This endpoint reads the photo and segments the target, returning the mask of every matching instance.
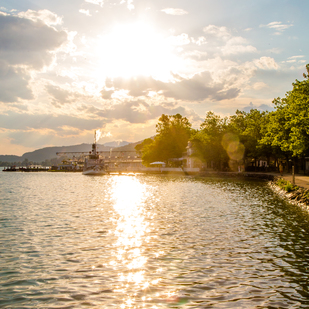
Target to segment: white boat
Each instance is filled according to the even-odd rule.
[[[90,154],[85,158],[84,164],[83,175],[103,175],[108,174],[105,164],[104,159],[102,159],[97,151],[96,138],[96,131],[95,133],[94,142],[92,145],[92,150]]]

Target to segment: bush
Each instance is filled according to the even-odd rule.
[[[290,192],[298,190],[299,188],[298,186],[294,185],[290,182],[286,180],[282,179],[278,179],[276,183],[276,185],[277,185],[282,189],[288,192]]]

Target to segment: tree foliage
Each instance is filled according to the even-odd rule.
[[[199,130],[193,130],[188,119],[178,114],[172,116],[164,115],[160,117],[156,126],[156,135],[154,139],[147,139],[135,149],[142,154],[143,163],[148,164],[155,161],[163,161],[167,163],[171,158],[181,158],[190,139],[195,150],[194,156],[205,162],[213,161],[215,167],[219,167],[232,160],[237,161],[249,159],[255,161],[261,159],[269,161],[271,156],[276,159],[283,158],[287,160],[292,157],[297,158],[309,156],[309,63],[306,67],[307,71],[303,81],[296,80],[291,91],[287,92],[284,98],[273,99],[274,111],[266,112],[252,109],[248,112],[238,110],[230,117],[221,117],[210,111],[206,113],[205,119],[200,126]]]
[[[183,153],[186,149],[187,144],[192,132],[191,124],[187,118],[182,116],[178,114],[170,116],[168,115],[162,114],[158,121],[158,123],[156,126],[156,134],[155,138],[151,141],[144,141],[142,146],[137,145],[135,149],[137,150],[142,148],[142,159],[144,164],[148,165],[153,162],[158,161],[162,161],[166,163],[173,158],[178,158],[182,157]]]
[[[213,161],[217,167],[220,165],[221,161],[226,159],[226,154],[223,147],[221,142],[224,134],[225,134],[227,126],[227,118],[222,118],[214,113],[209,111],[206,115],[205,119],[201,125],[200,130],[195,133],[192,140],[195,151],[194,155],[200,159],[203,162]]]
[[[291,91],[287,92],[284,98],[277,98],[272,101],[275,106],[275,111],[271,113],[267,123],[268,123],[268,129],[263,142],[273,146],[277,146],[280,147],[281,151],[291,153],[293,157],[308,155],[309,147],[309,63],[306,67],[308,74],[304,74],[305,80],[301,81],[296,80],[293,84],[293,88]]]

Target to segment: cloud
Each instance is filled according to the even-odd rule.
[[[273,107],[269,105],[264,104],[258,105],[256,105],[251,102],[250,102],[249,106],[246,106],[241,109],[242,110],[246,112],[250,112],[250,110],[255,109],[259,110],[260,111],[269,111],[273,110]]]
[[[130,11],[134,9],[135,8],[133,4],[133,0],[122,0],[120,3],[120,4],[125,3],[127,3],[127,7]]]
[[[110,79],[106,81],[106,86],[109,88],[113,88],[114,91],[127,90],[129,95],[133,97],[147,96],[150,91],[158,93],[166,98],[172,98],[177,100],[190,101],[201,101],[208,99],[218,101],[225,99],[229,99],[237,97],[241,90],[234,87],[228,87],[222,82],[214,82],[209,72],[206,71],[195,75],[191,78],[183,78],[177,75],[174,75],[176,81],[164,83],[151,77],[139,76],[132,78],[117,77],[112,80]]]
[[[184,33],[181,34],[177,36],[171,36],[169,39],[170,43],[175,46],[187,45],[188,44],[191,42],[189,37],[188,34]]]
[[[265,88],[266,88],[269,86],[263,82],[257,82],[253,84],[253,89],[258,90]]]
[[[295,59],[302,58],[305,56],[303,55],[297,55],[295,56],[290,57],[287,59]]]
[[[97,5],[100,5],[102,7],[104,3],[104,0],[85,0],[85,2],[90,3]]]
[[[283,31],[293,26],[293,24],[284,24],[281,22],[274,21],[266,25],[260,25],[260,27],[264,27],[275,30],[278,31],[273,34],[280,35],[281,35]]]
[[[208,25],[208,26],[203,28],[203,30],[206,34],[214,36],[220,38],[227,39],[231,37],[231,35],[226,27],[222,26],[223,27],[219,27],[214,25]]]
[[[248,44],[247,40],[245,38],[238,36],[233,36],[231,32],[225,27],[220,27],[213,25],[209,25],[203,29],[206,36],[208,42],[208,46],[216,53],[221,52],[224,56],[240,54],[257,52],[257,49],[253,46]]]
[[[67,39],[67,34],[63,31],[58,31],[42,22],[41,18],[47,22],[56,24],[60,22],[55,15],[46,10],[40,11],[36,15],[34,11],[28,11],[24,14],[20,13],[19,17],[8,15],[0,15],[0,85],[0,102],[16,102],[21,99],[25,100],[29,100],[34,98],[30,85],[31,80],[32,70],[41,70],[42,68],[51,64],[54,58],[52,52],[61,46]]]
[[[22,12],[18,13],[18,16],[22,18],[25,18],[31,20],[35,22],[41,21],[50,26],[53,25],[58,25],[62,23],[62,18],[57,15],[46,9],[37,11],[31,10],[27,10],[26,12]]]
[[[91,16],[91,13],[90,15],[89,10],[81,9],[80,8],[79,12],[88,16]]]
[[[110,90],[102,89],[100,93],[101,93],[102,98],[108,100],[106,99],[111,99],[112,97],[113,92],[114,94],[114,90]]]
[[[257,50],[254,46],[250,45],[245,45],[247,42],[244,38],[240,37],[233,37],[227,41],[225,46],[222,49],[222,51],[224,55],[235,54],[245,53],[250,52],[250,53],[258,51]]]
[[[303,64],[301,63],[306,63],[307,61],[301,58],[303,58],[306,56],[302,55],[294,55],[296,56],[292,56],[288,58],[288,60],[282,62],[285,63],[295,63],[297,62]]]
[[[53,99],[52,102],[55,105],[60,104],[71,103],[72,99],[72,94],[70,91],[66,90],[54,85],[47,85],[46,88],[47,92],[51,95]]]
[[[192,51],[185,52],[183,55],[186,57],[199,61],[203,60],[207,60],[209,58],[207,57],[208,53],[206,52],[204,52],[196,50],[192,50]]]
[[[108,122],[112,122],[114,120],[122,120],[129,123],[136,124],[145,123],[150,120],[156,119],[163,114],[168,114],[170,115],[179,113],[185,116],[188,115],[192,115],[196,116],[196,114],[188,111],[183,107],[179,106],[175,104],[162,103],[159,105],[149,104],[142,100],[134,100],[132,101],[126,101],[109,107],[104,109],[91,106],[84,106],[81,110],[84,114],[88,114],[94,116],[108,119]]]
[[[206,44],[207,44],[207,41],[205,37],[203,36],[198,37],[197,39],[193,38],[191,38],[192,42],[199,46]]]
[[[11,66],[10,67],[6,61],[0,59],[0,102],[9,103],[15,102],[19,99],[30,100],[28,99],[33,99],[33,94],[29,86],[30,76],[26,74],[25,70]]]
[[[40,114],[18,113],[10,111],[6,114],[0,114],[0,128],[4,129],[15,130],[33,130],[31,129],[40,130],[46,129],[48,130],[61,131],[64,124],[69,127],[75,128],[81,130],[93,130],[99,127],[102,127],[102,120],[98,119],[85,119],[77,117],[65,115],[58,115],[58,116],[50,114]]]
[[[252,62],[259,68],[265,70],[276,70],[280,67],[278,65],[273,58],[269,57],[261,57],[260,59],[256,59]]]
[[[40,21],[33,21],[25,18],[21,18],[13,16],[6,16],[0,15],[0,56],[2,60],[4,60],[11,65],[25,65],[35,69],[40,69],[45,66],[49,65],[52,61],[53,57],[50,51],[57,49],[67,40],[67,34],[63,31],[58,31],[48,26]]]
[[[188,12],[182,9],[178,8],[167,8],[160,10],[167,14],[172,15],[184,15],[188,14]]]

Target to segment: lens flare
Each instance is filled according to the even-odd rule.
[[[242,162],[244,156],[245,150],[245,146],[239,141],[239,137],[236,134],[232,133],[228,133],[223,136],[221,144],[226,151],[230,159],[229,161],[229,165],[232,170],[237,170],[237,166],[238,166],[244,162]],[[239,167],[238,167],[238,171],[240,171]]]

